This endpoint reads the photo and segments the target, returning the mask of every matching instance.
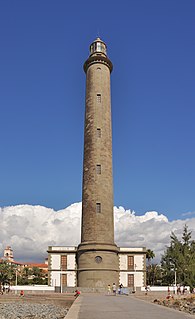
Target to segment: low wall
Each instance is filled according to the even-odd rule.
[[[81,292],[88,293],[102,293],[107,291],[107,289],[105,288],[94,288],[74,287],[63,287],[62,291],[61,292],[61,287],[53,287],[45,285],[27,285],[25,286],[19,285],[15,286],[11,286],[11,291],[20,292],[21,290],[26,291],[33,293],[34,292],[47,293],[51,292],[52,294],[53,292],[74,293],[76,289],[80,290]],[[172,293],[176,292],[177,288],[177,286],[175,290],[175,286],[148,286],[148,291],[157,292],[168,292],[168,288],[171,293]],[[132,293],[132,289],[130,288],[123,288],[123,293],[126,294]],[[189,292],[190,291],[190,287],[186,285],[185,289]],[[141,291],[144,292],[146,291],[145,287],[141,287]],[[140,291],[140,286],[139,289],[137,287],[136,291]],[[183,291],[183,287],[181,287],[181,291]]]
[[[55,288],[53,287],[52,287],[45,285],[24,285],[26,286],[20,285],[16,285],[18,286],[12,286],[11,285],[10,290],[13,291],[17,292],[22,290],[24,291],[33,292],[31,293],[36,292],[43,292],[41,293],[55,292]]]
[[[148,286],[148,291],[156,292],[159,291],[164,292],[168,292],[168,288],[170,292],[175,293],[173,292],[177,291],[177,287],[173,286]],[[188,292],[190,291],[190,287],[189,286],[185,286],[185,288]],[[145,287],[143,287],[142,286],[141,291],[146,291]],[[180,287],[182,292],[183,288],[183,287]]]

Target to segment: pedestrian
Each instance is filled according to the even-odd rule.
[[[119,294],[122,294],[122,289],[123,287],[122,282],[119,286],[118,291]]]
[[[147,295],[148,289],[147,284],[145,287],[145,295]]]
[[[108,284],[107,289],[107,294],[110,295],[111,293],[111,288],[110,284]]]
[[[24,291],[22,289],[20,292],[20,296],[23,297],[24,297]]]
[[[113,294],[116,295],[116,285],[117,284],[113,283],[112,290],[113,290]]]
[[[76,291],[75,289],[75,294],[74,295],[76,299],[80,294],[80,291],[77,289]]]

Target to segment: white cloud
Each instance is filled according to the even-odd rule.
[[[181,216],[190,216],[195,215],[195,212],[186,212],[181,214],[183,215]]]
[[[46,251],[49,245],[68,245],[75,246],[79,244],[80,240],[81,216],[81,203],[76,203],[64,209],[59,211],[40,206],[20,205],[0,208],[0,255],[3,255],[3,249],[9,244],[14,251],[14,259],[20,261],[30,261],[43,260],[47,255]],[[175,220],[170,222],[167,217],[154,211],[148,212],[141,216],[137,216],[135,212],[130,210],[126,210],[122,207],[114,207],[115,225],[115,241],[119,246],[128,247],[146,247],[154,250],[158,261],[165,248],[165,246],[169,244],[171,231],[173,231],[179,236],[182,232],[184,224],[189,225],[189,229],[193,230],[193,238],[195,238],[195,218],[191,218],[183,220]]]

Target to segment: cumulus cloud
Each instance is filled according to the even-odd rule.
[[[0,208],[0,255],[3,255],[3,250],[7,245],[11,246],[14,252],[14,259],[20,261],[42,261],[47,255],[47,249],[49,245],[58,246],[77,246],[80,242],[81,216],[81,203],[75,203],[62,210],[56,211],[52,209],[40,206],[22,205]],[[180,236],[183,230],[184,224],[189,225],[189,229],[193,231],[193,238],[195,238],[195,218],[190,218],[183,220],[179,220],[169,221],[165,215],[159,214],[155,211],[147,212],[141,216],[136,215],[135,211],[126,210],[122,207],[114,207],[115,227],[115,241],[117,245],[124,247],[144,247],[152,249],[156,255],[156,261],[159,261],[161,255],[170,241],[170,235],[173,230],[176,235]]]
[[[186,212],[181,214],[183,215],[181,216],[190,216],[195,215],[195,212]]]

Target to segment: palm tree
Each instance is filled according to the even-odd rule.
[[[150,264],[151,258],[152,260],[155,256],[154,252],[150,249],[147,249],[146,254],[146,258],[148,261],[149,266]]]
[[[152,267],[151,267],[152,265],[150,264],[151,258],[152,260],[155,256],[154,252],[150,249],[147,249],[146,254],[146,259],[148,260],[148,264],[146,268],[147,280],[147,284],[150,284],[151,286],[151,277]]]

